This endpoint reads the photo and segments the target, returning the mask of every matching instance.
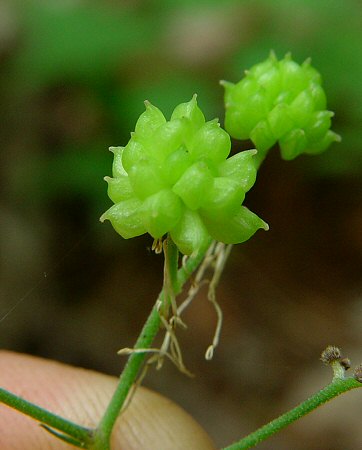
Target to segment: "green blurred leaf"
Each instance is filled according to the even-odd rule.
[[[26,157],[22,158],[14,169],[11,178],[10,188],[15,196],[22,197],[31,193],[32,205],[48,203],[61,197],[85,199],[90,204],[94,205],[96,209],[102,210],[107,202],[105,194],[107,187],[103,179],[104,175],[110,172],[112,156],[104,143],[97,142],[88,147],[68,147],[57,153],[47,156],[30,154]]]
[[[22,44],[16,54],[13,69],[14,74],[32,87],[37,87],[56,80],[71,77],[88,79],[94,77],[102,77],[122,64],[125,64],[135,51],[144,51],[152,46],[160,28],[156,16],[153,24],[144,17],[125,10],[100,4],[85,3],[24,1],[21,5],[21,24],[23,28]]]

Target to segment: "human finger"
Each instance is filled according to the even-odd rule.
[[[94,428],[99,421],[117,385],[117,378],[92,371],[73,367],[60,363],[31,356],[4,351],[0,351],[0,386],[63,417],[87,427]],[[129,406],[117,420],[113,434],[111,448],[115,450],[215,450],[210,438],[197,422],[181,408],[166,398],[145,388],[139,386]],[[0,449],[5,450],[65,450],[73,447],[53,437],[36,424],[34,420],[0,403]]]

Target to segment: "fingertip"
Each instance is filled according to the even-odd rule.
[[[0,351],[0,382],[1,386],[61,416],[87,427],[95,427],[104,412],[117,384],[117,378],[91,371],[31,356],[4,351]],[[112,438],[112,450],[125,450],[211,450],[215,449],[210,438],[198,423],[180,407],[166,398],[143,387],[139,386],[129,406],[117,421]],[[3,405],[0,405],[0,448],[15,450],[45,450],[51,448],[55,450],[71,448],[60,441],[56,441],[28,417]]]

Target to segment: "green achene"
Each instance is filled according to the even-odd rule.
[[[325,150],[332,142],[340,140],[340,136],[330,130],[333,112],[326,110],[326,96],[322,86],[321,76],[311,65],[309,59],[300,65],[293,61],[288,53],[280,62],[272,51],[270,55],[265,61],[253,66],[250,70],[245,72],[245,76],[242,80],[235,84],[223,81],[225,92],[225,128],[232,137],[239,139],[251,139],[258,150],[257,160],[262,159],[270,148],[278,141],[283,159],[290,160],[302,153],[316,154]]]
[[[268,58],[245,72],[245,76],[239,83],[222,82],[225,88],[225,131],[216,120],[207,121],[197,104],[196,95],[188,102],[176,106],[168,122],[158,108],[147,102],[145,111],[139,118],[129,141],[125,147],[110,147],[114,154],[113,178],[104,177],[108,184],[108,195],[115,204],[101,216],[101,221],[110,220],[115,230],[126,239],[146,233],[157,239],[168,233],[182,253],[189,255],[195,252],[211,238],[227,244],[241,243],[247,240],[260,228],[267,230],[269,225],[242,205],[246,192],[254,185],[257,170],[270,148],[278,141],[283,159],[290,160],[302,153],[316,154],[321,152],[340,137],[330,129],[333,112],[326,110],[326,96],[322,87],[320,74],[311,65],[309,59],[300,65],[292,60],[289,53],[280,61],[272,51]],[[230,136],[237,139],[249,139],[256,145],[256,150],[243,151],[229,157],[231,146]]]
[[[137,122],[128,144],[124,147],[111,147],[114,154],[113,171],[113,178],[104,177],[108,184],[108,195],[115,204],[101,216],[101,221],[110,220],[115,230],[126,239],[148,233],[156,240],[168,232],[181,252],[188,255],[195,252],[211,238],[227,243],[241,243],[250,238],[259,228],[268,229],[268,225],[261,219],[242,205],[246,193],[252,186],[256,180],[255,150],[243,151],[229,158],[231,143],[229,134],[221,128],[217,120],[206,121],[194,95],[190,101],[176,106],[168,122],[157,107],[145,101],[146,109]]]

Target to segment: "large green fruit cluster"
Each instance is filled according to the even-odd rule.
[[[105,177],[108,184],[108,195],[115,204],[101,216],[101,220],[110,220],[116,231],[126,239],[148,232],[155,239],[160,238],[168,232],[182,253],[190,254],[196,251],[211,238],[226,243],[240,243],[248,239],[260,228],[267,229],[267,225],[257,216],[242,205],[245,194],[255,182],[256,172],[254,161],[255,150],[244,151],[228,158],[231,144],[229,134],[221,128],[217,120],[206,121],[194,96],[189,102],[180,104],[175,108],[168,122],[158,108],[145,101],[146,110],[139,118],[129,141],[125,147],[114,147],[113,178]]]
[[[258,150],[258,159],[262,158],[268,150],[278,141],[283,159],[291,160],[303,152],[313,154],[322,152],[334,141],[339,141],[340,137],[330,130],[332,113],[326,109],[326,97],[321,84],[321,76],[310,64],[309,59],[300,65],[293,61],[289,54],[279,61],[272,52],[267,60],[254,66],[250,70],[245,72],[245,76],[239,83],[222,82],[225,88],[225,105],[226,109],[225,128],[232,137],[239,139],[251,139]]]

